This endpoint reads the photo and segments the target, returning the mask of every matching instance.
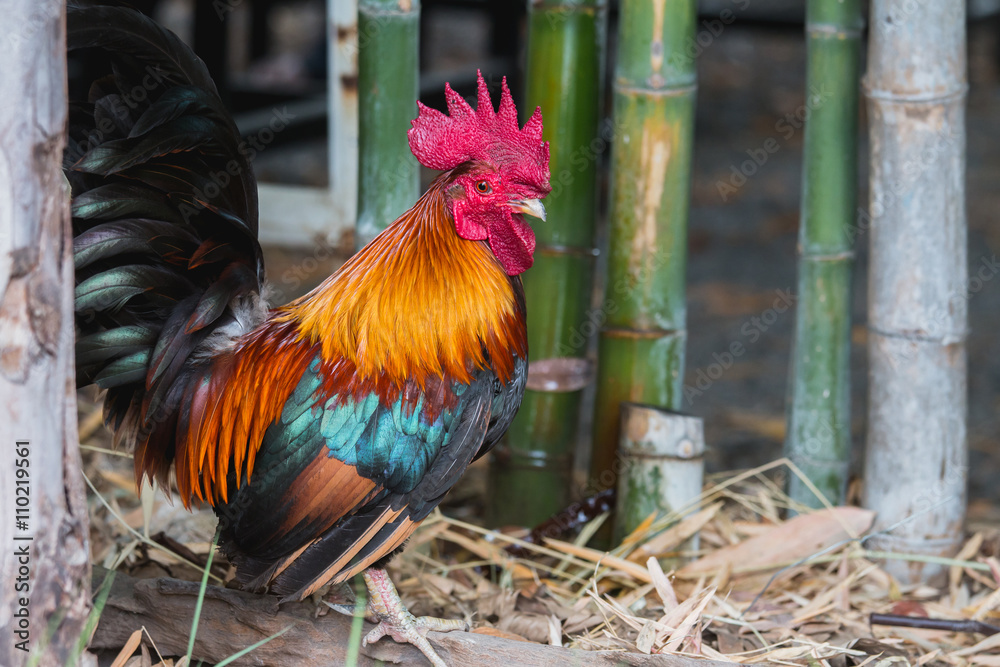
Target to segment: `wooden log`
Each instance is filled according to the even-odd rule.
[[[871,150],[871,212],[868,322],[869,403],[864,505],[878,512],[877,530],[893,527],[892,534],[876,536],[866,544],[870,549],[936,556],[951,556],[961,543],[968,471],[966,433],[966,370],[967,300],[972,287],[968,279],[965,201],[965,105],[966,89],[965,0],[949,0],[915,5],[905,0],[874,0],[871,10],[868,69],[865,79]],[[942,572],[942,566],[902,561],[886,562],[886,569],[905,581],[925,581]]]
[[[333,611],[317,619],[315,605],[308,601],[278,605],[277,598],[211,586],[206,591],[193,657],[214,664],[254,643],[289,627],[288,631],[231,664],[240,665],[294,665],[298,667],[322,667],[345,664],[353,619]],[[92,650],[119,650],[135,630],[145,626],[163,656],[185,654],[199,584],[167,578],[138,580],[118,572],[91,646]],[[584,651],[465,632],[431,633],[427,637],[449,666],[474,665],[481,667],[548,667],[552,665],[573,665],[584,667],[722,667],[731,663],[667,655],[659,656],[613,651]],[[362,649],[356,667],[374,667],[380,661],[392,664],[423,665],[428,663],[416,648],[385,639]],[[105,573],[94,573],[94,589],[99,587]],[[373,627],[366,623],[365,634]]]
[[[705,445],[703,423],[700,418],[671,412],[657,407],[624,402],[621,407],[621,430],[619,451],[622,461],[622,471],[619,475],[615,531],[619,538],[631,533],[652,513],[663,515],[679,512],[687,514],[700,508],[695,502],[702,490]],[[685,550],[697,548],[697,535],[680,547]]]
[[[32,651],[39,666],[93,664],[93,656],[78,657],[79,639],[90,609],[88,523],[78,444],[74,369],[73,266],[69,214],[69,194],[61,170],[67,120],[65,3],[60,0],[0,0],[5,21],[0,29],[0,42],[5,48],[4,66],[0,71],[0,87],[5,103],[0,108],[0,265],[0,504],[5,512],[0,524],[0,581],[4,582],[0,603],[0,666],[24,665]]]

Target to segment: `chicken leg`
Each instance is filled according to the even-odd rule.
[[[469,630],[466,621],[431,617],[416,617],[408,611],[402,602],[387,572],[379,568],[370,568],[362,572],[369,595],[365,619],[377,625],[363,638],[362,646],[374,643],[386,635],[401,643],[409,643],[417,647],[428,659],[434,667],[447,667],[446,663],[435,651],[425,636],[428,631],[447,632],[457,630]],[[352,616],[355,608],[348,605],[329,605],[336,610]]]

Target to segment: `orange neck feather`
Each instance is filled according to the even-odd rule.
[[[312,292],[278,310],[276,321],[297,321],[302,336],[311,343],[320,343],[325,361],[349,360],[360,381],[382,378],[398,389],[409,379],[423,389],[428,381],[447,377],[462,382],[471,381],[471,371],[492,365],[502,382],[506,382],[513,371],[513,354],[525,358],[527,350],[523,308],[514,286],[485,243],[458,238],[444,195],[451,178],[451,172],[440,175],[415,205]]]

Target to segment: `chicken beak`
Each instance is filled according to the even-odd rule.
[[[530,215],[545,221],[546,217],[545,209],[542,203],[539,199],[528,199],[524,200],[511,200],[508,205],[516,211]]]

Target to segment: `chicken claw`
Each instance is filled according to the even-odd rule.
[[[460,630],[467,631],[470,627],[465,621],[424,616],[416,617],[405,608],[386,570],[377,568],[368,568],[363,574],[369,595],[365,619],[377,625],[364,638],[362,642],[363,647],[375,642],[387,635],[399,643],[410,643],[419,649],[428,659],[434,667],[447,667],[446,663],[437,653],[426,638],[426,633],[430,631],[445,632]],[[329,605],[337,610],[349,615],[353,615],[353,607],[346,605]]]

